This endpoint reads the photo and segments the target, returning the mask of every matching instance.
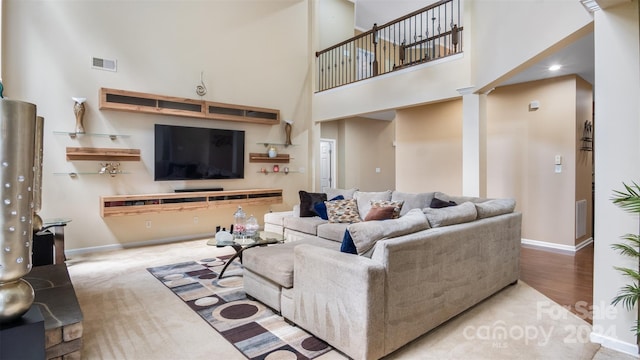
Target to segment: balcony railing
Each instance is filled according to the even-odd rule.
[[[317,92],[337,87],[445,57],[462,52],[462,20],[460,0],[443,0],[411,13],[381,26],[374,24],[373,28],[354,37],[316,53],[317,73]]]

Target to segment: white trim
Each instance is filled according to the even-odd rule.
[[[591,237],[574,246],[558,244],[553,243],[527,239],[522,238],[521,243],[528,246],[549,249],[564,252],[574,253],[589,245],[593,242],[593,238]]]
[[[65,250],[65,255],[71,257],[75,255],[116,250],[156,245],[200,239],[215,237],[215,233],[203,233],[205,234],[187,236],[173,237],[168,238],[144,241],[122,244],[114,244],[101,246],[81,248],[77,249]]]
[[[639,358],[638,351],[639,353],[639,348],[637,344],[634,344],[620,341],[620,340],[599,334],[592,331],[590,334],[590,338],[591,342],[599,344],[604,347],[620,352],[630,355],[636,358]]]

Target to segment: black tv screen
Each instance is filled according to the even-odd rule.
[[[158,181],[169,180],[195,180],[218,179],[244,179],[244,131],[164,125],[155,124],[155,163],[154,180]]]

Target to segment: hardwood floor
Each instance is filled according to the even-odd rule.
[[[567,254],[530,247],[522,246],[520,261],[520,279],[557,303],[564,306],[575,314],[592,324],[593,286],[593,255],[594,247],[592,243],[575,254]]]

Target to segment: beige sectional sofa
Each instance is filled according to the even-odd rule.
[[[265,214],[265,229],[285,233],[287,243],[249,249],[243,254],[244,284],[247,294],[280,312],[283,317],[308,331],[354,359],[378,359],[392,352],[509,285],[517,281],[519,273],[521,214],[514,211],[515,203],[512,199],[485,199],[450,196],[439,192],[412,194],[393,191],[388,193],[391,199],[404,201],[399,218],[381,221],[369,221],[350,224],[334,223],[315,217],[298,217],[295,211]],[[353,190],[338,190],[363,202],[385,195],[379,192],[364,193]],[[347,227],[358,254],[340,252]],[[458,205],[437,209],[429,207],[434,197],[446,201],[453,201]],[[326,198],[334,198],[335,189]]]

